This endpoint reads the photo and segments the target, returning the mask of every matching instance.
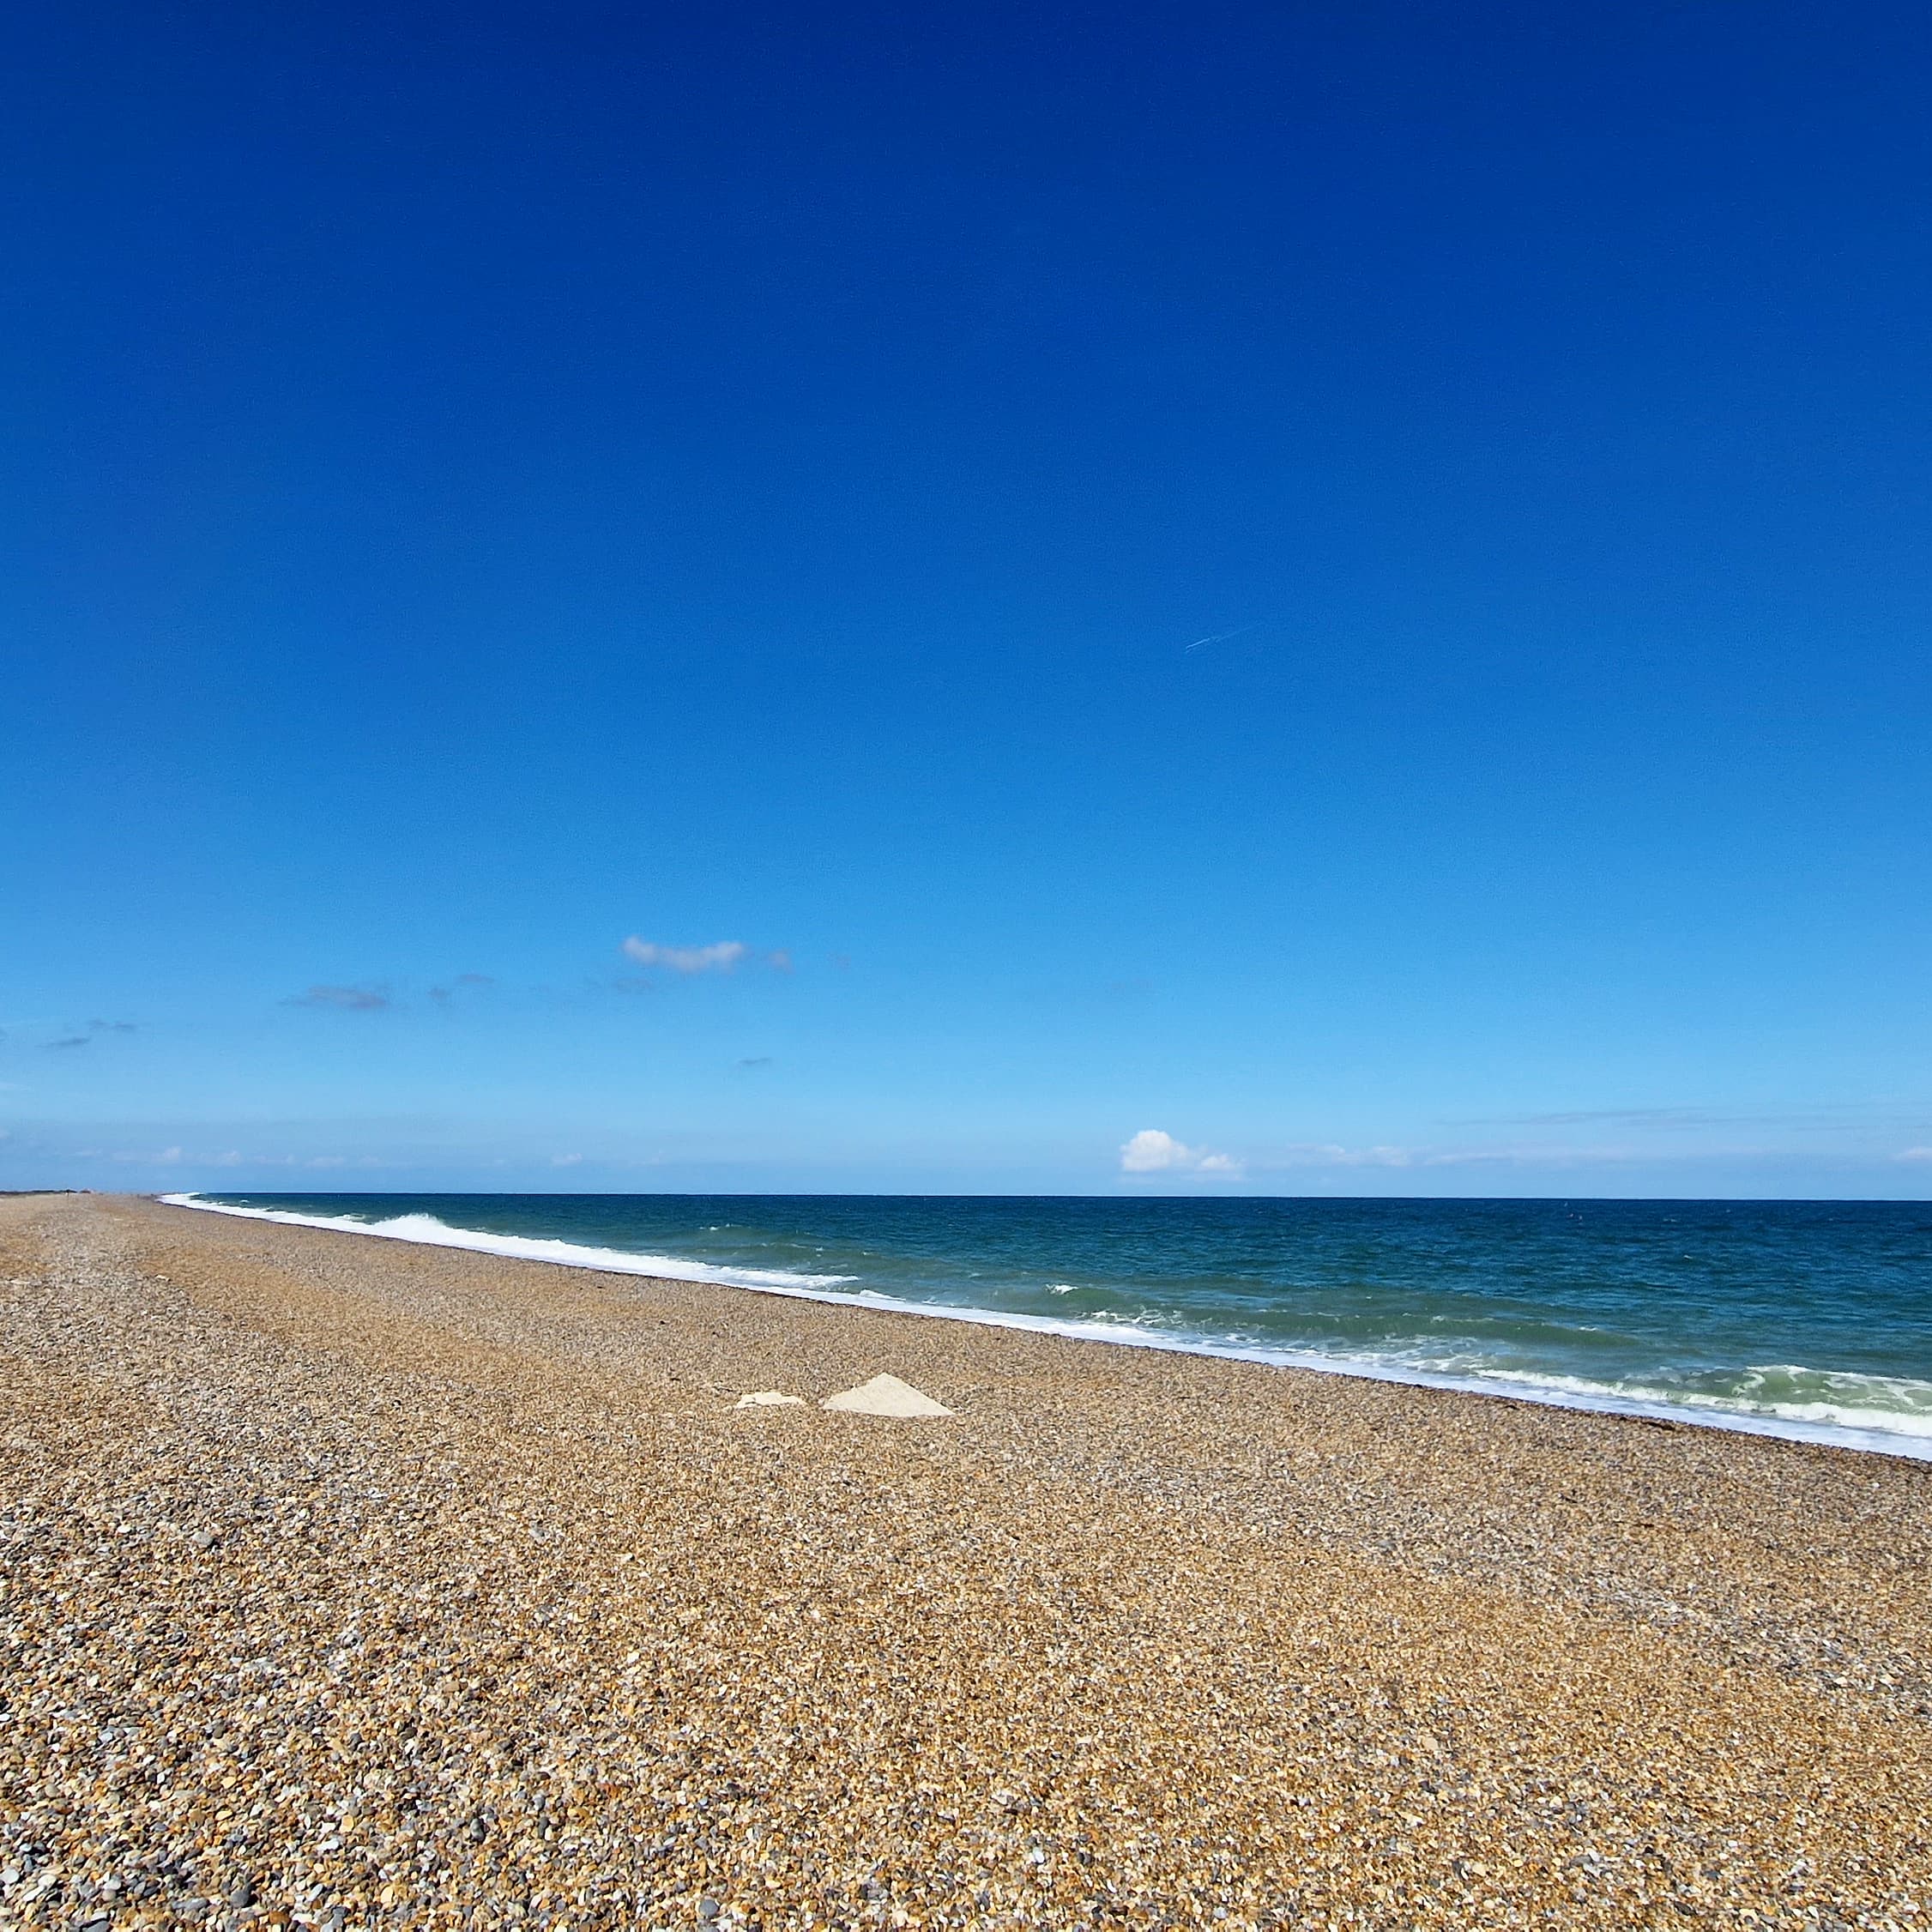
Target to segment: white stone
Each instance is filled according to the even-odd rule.
[[[903,1380],[890,1374],[881,1374],[863,1385],[826,1398],[820,1405],[823,1410],[900,1418],[950,1416],[953,1412]]]
[[[734,1405],[735,1409],[741,1410],[757,1407],[803,1405],[806,1398],[773,1390],[744,1393]]]

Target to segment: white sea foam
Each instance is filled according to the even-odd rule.
[[[1932,1461],[1932,1382],[1773,1365],[1742,1372],[1759,1380],[1734,1394],[1603,1382],[1556,1374],[1477,1365],[1463,1357],[1452,1369],[1400,1350],[1348,1353],[1291,1349],[1170,1331],[1150,1331],[1150,1317],[1071,1319],[904,1300],[867,1287],[841,1292],[855,1277],[715,1266],[679,1258],[460,1229],[426,1214],[405,1214],[379,1222],[246,1207],[180,1193],[159,1197],[165,1204],[290,1225],[455,1248],[624,1275],[726,1286],[792,1298],[1176,1353],[1206,1355],[1705,1427]],[[1787,1385],[1783,1398],[1767,1398],[1773,1379]]]
[[[163,1204],[291,1225],[364,1235],[424,1245],[446,1247],[607,1272],[791,1293],[836,1286],[855,1277],[748,1269],[722,1269],[679,1258],[646,1254],[556,1240],[522,1237],[456,1228],[427,1213],[406,1214],[376,1222],[247,1207],[203,1199],[191,1193],[160,1196]]]
[[[1814,1398],[1770,1398],[1748,1385],[1732,1393],[1594,1382],[1583,1379],[1498,1369],[1481,1373],[1483,1382],[1517,1383],[1589,1398],[1607,1395],[1681,1410],[1712,1411],[1712,1417],[1749,1418],[1805,1428],[1923,1440],[1923,1452],[1887,1443],[1891,1453],[1932,1455],[1932,1384],[1911,1380],[1778,1366],[1741,1371],[1744,1376],[1762,1380],[1773,1377],[1817,1385],[1818,1393]]]

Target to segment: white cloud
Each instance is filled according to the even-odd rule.
[[[562,1168],[580,1164],[585,1157],[581,1154],[573,1152],[552,1156],[551,1164],[554,1167]]]
[[[1124,1174],[1186,1173],[1237,1179],[1243,1172],[1242,1163],[1229,1155],[1188,1146],[1162,1130],[1145,1129],[1138,1132],[1120,1148],[1120,1168]]]
[[[721,941],[697,946],[664,945],[633,936],[624,940],[622,951],[633,961],[646,967],[661,967],[683,975],[731,971],[746,957],[747,949],[741,941]]]
[[[1285,1150],[1281,1164],[1290,1167],[1406,1167],[1415,1164],[1431,1164],[1431,1157],[1404,1147],[1385,1144],[1355,1149],[1338,1144],[1313,1144],[1293,1146]]]
[[[1482,1146],[1459,1149],[1402,1146],[1385,1144],[1354,1147],[1337,1143],[1293,1143],[1253,1163],[1264,1171],[1328,1170],[1341,1168],[1422,1169],[1482,1165],[1573,1165],[1586,1161],[1626,1162],[1635,1157],[1626,1150],[1599,1147],[1579,1148],[1559,1146]]]
[[[1163,1131],[1148,1129],[1137,1132],[1120,1149],[1122,1172],[1136,1173],[1160,1171],[1184,1164],[1190,1150]]]
[[[210,1155],[190,1151],[178,1144],[158,1150],[122,1150],[107,1156],[122,1162],[151,1165],[236,1168],[275,1168],[324,1170],[382,1168],[389,1164],[376,1156],[322,1155],[308,1157],[287,1154],[251,1154],[235,1148]],[[93,1150],[76,1150],[76,1157],[99,1157]]]
[[[1902,1151],[1896,1156],[1900,1162],[1932,1163],[1932,1145],[1913,1146]]]

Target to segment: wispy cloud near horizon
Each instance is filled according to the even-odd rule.
[[[1731,1124],[1736,1117],[1711,1110],[1688,1106],[1651,1106],[1647,1107],[1591,1108],[1524,1113],[1466,1123],[1471,1125],[1556,1126],[1610,1125],[1641,1127],[1695,1127]]]
[[[1889,1129],[1911,1132],[1932,1123],[1924,1108],[1872,1102],[1729,1108],[1676,1104],[1579,1108],[1448,1118],[1439,1124],[1457,1128],[1494,1126],[1534,1127],[1612,1126],[1642,1132],[1737,1128],[1814,1129],[1836,1132],[1866,1132]]]
[[[130,1034],[139,1029],[134,1023],[113,1022],[95,1018],[87,1022],[84,1027],[76,1031],[44,1042],[49,1050],[70,1049],[86,1047],[102,1035],[114,1034]]]
[[[282,1003],[286,1005],[343,1011],[368,1012],[389,1009],[395,1004],[385,988],[371,986],[316,984],[300,993],[288,996]]]
[[[495,985],[495,981],[492,975],[474,972],[465,972],[456,975],[446,984],[432,985],[428,990],[428,998],[439,1006],[446,1006],[457,993],[468,990],[480,990]]]
[[[1398,1145],[1382,1144],[1352,1148],[1339,1143],[1294,1144],[1261,1163],[1264,1167],[1288,1168],[1347,1167],[1401,1168],[1429,1163],[1432,1157],[1418,1150]]]

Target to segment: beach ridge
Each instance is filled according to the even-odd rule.
[[[1931,1471],[1891,1458],[1183,1356],[186,1213],[141,1199],[68,1195],[0,1201],[8,1738],[0,1747],[0,1908],[24,1924],[872,1925],[1651,1923],[1911,1924],[1932,1905]],[[823,1400],[887,1374],[955,1413],[909,1420],[825,1411]],[[758,1391],[796,1392],[799,1404],[736,1407]]]

